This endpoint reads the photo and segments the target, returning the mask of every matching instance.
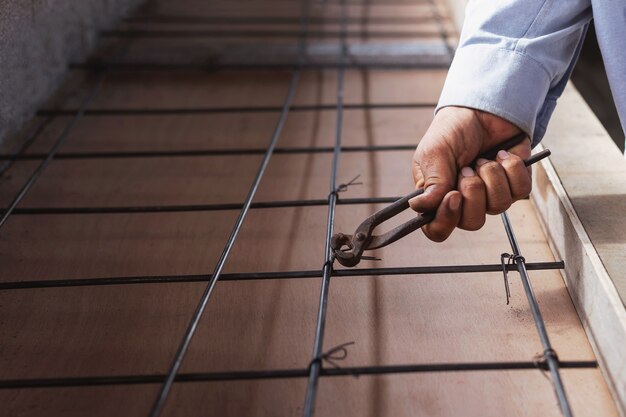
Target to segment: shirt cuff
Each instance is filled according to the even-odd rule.
[[[551,80],[547,72],[540,63],[522,53],[487,45],[468,45],[457,50],[449,71],[436,111],[447,106],[455,106],[473,108],[494,114],[507,120],[516,125],[533,139],[537,117],[543,106],[550,87]]]

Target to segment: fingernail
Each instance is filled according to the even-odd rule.
[[[508,152],[504,150],[499,150],[497,154],[498,158],[503,159],[507,159],[509,157],[509,153]]]
[[[461,169],[461,173],[463,177],[471,177],[475,175],[474,171],[472,168],[468,167],[464,167]]]
[[[480,158],[476,160],[476,164],[480,166],[480,165],[484,165],[485,163],[489,162],[488,160],[483,158]]]
[[[449,206],[451,210],[455,211],[459,209],[461,202],[461,195],[459,194],[455,194],[451,196],[449,200]]]

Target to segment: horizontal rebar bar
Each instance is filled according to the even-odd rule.
[[[123,20],[128,23],[137,23],[148,24],[152,23],[167,24],[206,24],[213,25],[217,24],[228,25],[298,25],[301,17],[297,16],[214,16],[173,15],[140,15],[128,17]],[[432,22],[433,16],[424,16],[367,16],[365,18],[369,24],[416,24]],[[338,17],[326,16],[313,16],[309,18],[311,24],[339,24],[342,20]],[[364,17],[349,17],[347,21],[350,24],[363,24]]]
[[[230,148],[228,149],[201,149],[179,150],[135,151],[103,151],[81,152],[60,152],[56,154],[55,160],[72,159],[93,159],[116,158],[147,158],[180,157],[225,156],[256,155],[263,155],[266,149],[260,148],[250,148],[234,149]],[[342,152],[373,152],[396,151],[411,151],[415,149],[415,145],[373,145],[371,146],[350,146],[342,147]],[[274,154],[304,154],[333,153],[333,147],[293,147],[291,148],[276,148]],[[48,154],[42,153],[0,154],[0,160],[20,161],[25,160],[36,160],[45,158]]]
[[[131,116],[174,115],[236,113],[263,113],[267,112],[276,113],[280,113],[282,108],[278,106],[247,106],[243,107],[204,107],[182,108],[125,108],[87,109],[82,116]],[[406,102],[402,103],[360,103],[344,104],[345,110],[386,110],[420,108],[431,109],[436,107],[436,103],[424,102]],[[303,105],[294,105],[290,112],[329,111],[335,111],[336,104],[305,104]],[[36,113],[40,116],[70,116],[76,113],[78,109],[42,109]]]
[[[6,163],[0,164],[0,177],[13,166],[13,161],[18,160],[29,148],[52,121],[55,118],[48,116],[34,124],[27,132],[18,147],[5,158],[2,159],[7,161]],[[36,159],[45,159],[48,155],[42,153],[40,158]]]
[[[504,361],[500,362],[474,362],[389,365],[324,368],[320,369],[320,377],[335,377],[357,375],[361,376],[372,375],[385,375],[409,373],[420,373],[488,371],[505,371],[545,369],[544,364],[531,361]],[[61,387],[73,387],[115,385],[152,384],[163,383],[167,375],[163,374],[154,375],[127,375],[23,379],[16,379],[0,380],[0,389],[50,388]],[[175,383],[246,380],[303,378],[308,376],[308,369],[272,369],[270,370],[249,370],[226,372],[214,372],[180,373],[175,378]],[[586,361],[560,361],[560,367],[567,369],[585,369],[598,367],[597,361],[590,360]]]
[[[220,203],[216,204],[178,205],[148,206],[128,206],[106,207],[26,207],[18,208],[13,210],[13,215],[59,215],[82,214],[112,214],[135,213],[178,212],[211,211],[238,210],[244,207],[242,203]],[[261,209],[278,208],[323,206],[327,205],[327,199],[312,199],[310,200],[290,200],[278,201],[258,202],[250,204],[250,209]],[[400,197],[376,197],[372,198],[347,198],[339,200],[337,204],[348,205],[391,203],[395,201]]]
[[[210,280],[210,275],[202,274],[194,275],[141,276],[62,279],[14,281],[6,282],[0,282],[0,290],[93,286],[165,283],[204,282]],[[414,275],[433,274],[502,272],[502,264],[488,264],[486,265],[456,265],[434,266],[371,268],[354,268],[333,270],[333,277],[380,276]],[[226,273],[221,276],[220,281],[234,281],[257,280],[318,278],[322,276],[322,270],[303,270],[301,271],[251,272],[243,273]],[[564,261],[556,262],[539,262],[526,264],[527,270],[558,270],[564,268]],[[510,264],[505,266],[511,272],[516,269],[515,265]]]
[[[124,29],[120,30],[109,30],[101,31],[100,35],[105,38],[176,38],[180,39],[189,38],[239,38],[243,37],[262,38],[299,38],[306,34],[307,38],[338,38],[342,36],[341,31],[331,30],[319,30],[309,31],[305,33],[297,30],[264,30],[256,29],[242,30],[188,29],[181,30],[169,29]],[[367,37],[371,39],[380,38],[411,38],[440,37],[440,31],[412,30],[384,31],[376,30],[351,30],[344,35],[350,38],[356,38]]]
[[[352,62],[343,64],[337,63],[308,63],[302,64],[286,62],[280,63],[197,63],[130,62],[111,62],[95,61],[69,63],[69,68],[73,70],[90,71],[106,71],[110,72],[121,71],[125,72],[132,71],[146,72],[151,71],[208,71],[212,72],[221,71],[286,71],[311,70],[336,69],[340,68],[365,70],[370,69],[424,70],[437,69],[445,70],[449,69],[449,63],[429,62],[401,63],[369,62]]]

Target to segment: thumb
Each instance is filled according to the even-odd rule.
[[[418,147],[413,159],[413,174],[416,187],[423,186],[425,190],[423,194],[413,198],[409,202],[410,207],[414,210],[421,213],[434,211],[438,208],[446,194],[455,188],[457,177],[457,170],[456,161],[449,148],[446,145],[442,144],[425,151]]]

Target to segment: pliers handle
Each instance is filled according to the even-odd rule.
[[[415,218],[404,223],[381,235],[373,235],[374,228],[409,208],[409,200],[424,193],[424,188],[420,188],[370,216],[358,226],[354,234],[348,235],[341,233],[334,234],[331,239],[331,247],[337,260],[342,265],[348,267],[356,266],[360,261],[365,250],[377,249],[388,245],[400,239],[427,224],[434,219],[436,213],[421,213]],[[494,159],[498,151],[508,149],[518,144],[527,137],[523,132],[512,137],[497,147],[479,156],[485,159]],[[526,167],[550,155],[550,150],[544,150],[524,161]]]

